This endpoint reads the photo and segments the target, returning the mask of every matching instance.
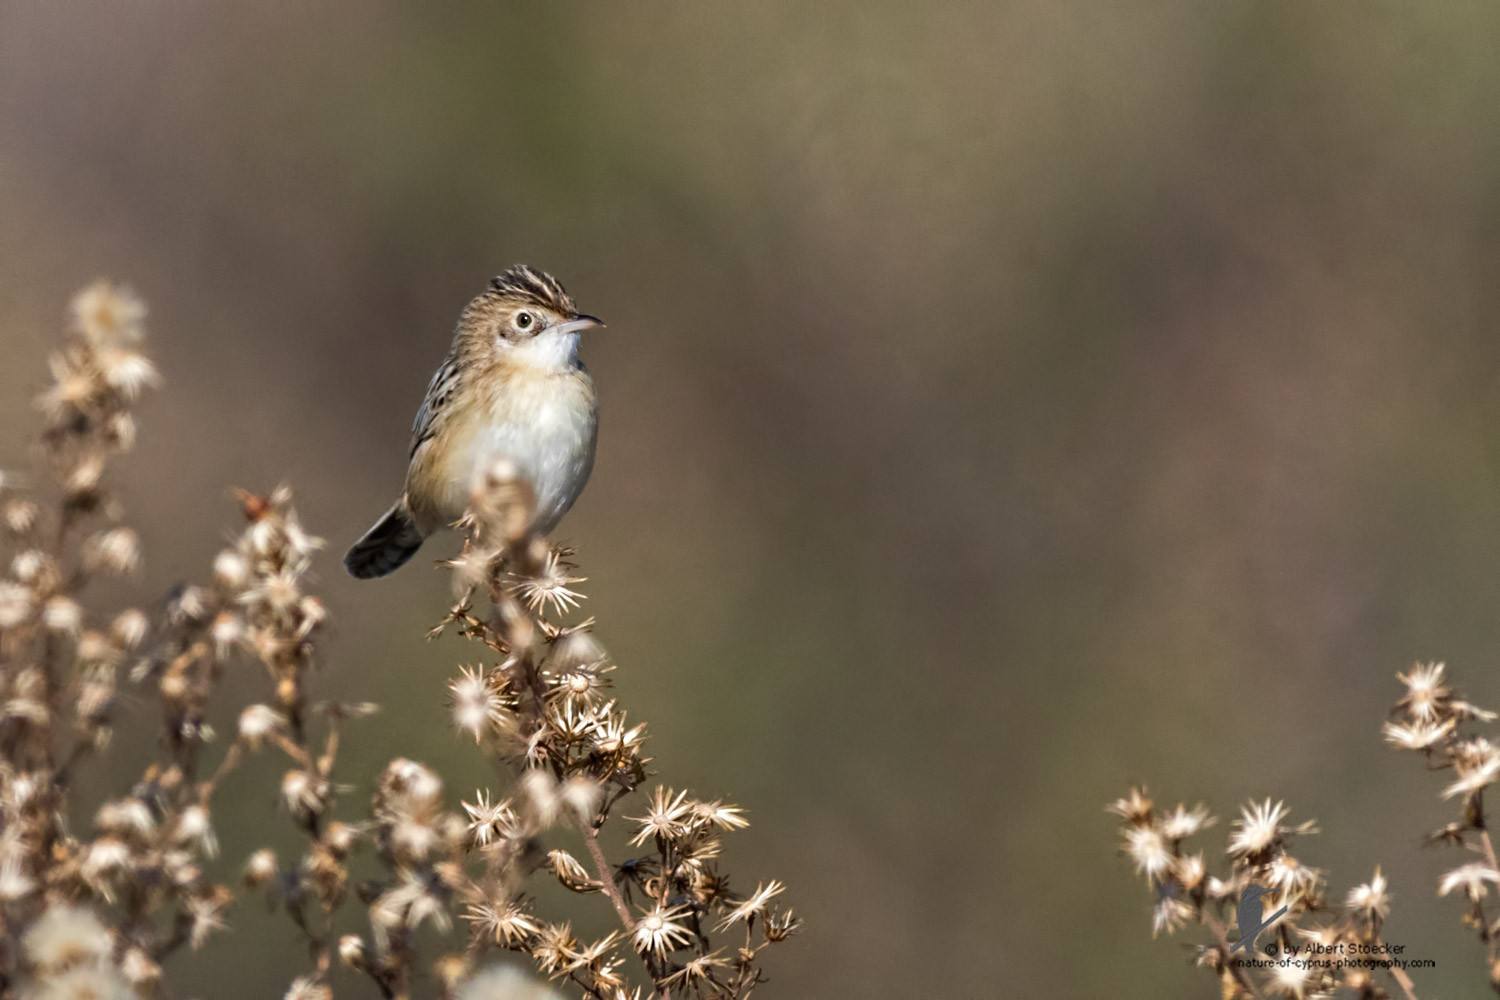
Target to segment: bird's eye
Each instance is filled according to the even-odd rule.
[[[534,318],[532,314],[525,310],[517,311],[515,318],[515,324],[518,329],[525,330],[530,329],[534,322]]]

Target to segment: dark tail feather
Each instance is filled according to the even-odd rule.
[[[355,578],[366,579],[388,575],[408,561],[421,545],[424,539],[403,502],[398,502],[350,548],[343,561],[347,569]]]

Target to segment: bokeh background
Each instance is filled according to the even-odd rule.
[[[783,877],[808,930],[773,956],[767,997],[1210,997],[1180,942],[1149,939],[1147,891],[1127,873],[1102,805],[1139,779],[1169,799],[1208,800],[1224,818],[1205,843],[1219,849],[1238,803],[1282,795],[1325,830],[1301,852],[1342,892],[1383,862],[1398,898],[1389,936],[1439,968],[1415,975],[1424,995],[1480,996],[1483,963],[1433,879],[1461,857],[1417,847],[1446,814],[1418,761],[1383,749],[1377,727],[1412,659],[1444,658],[1475,701],[1500,704],[1500,281],[1500,6],[1483,2],[857,3],[0,4],[0,467],[24,465],[32,395],[70,292],[100,274],[127,280],[147,298],[166,388],[148,403],[124,488],[148,548],[147,588],[201,576],[236,518],[227,488],[294,483],[307,524],[331,542],[319,576],[334,615],[319,690],[398,706],[358,737],[344,775],[356,785],[395,753],[440,766],[455,798],[486,778],[482,763],[444,721],[442,683],[468,649],[422,637],[447,600],[447,578],[418,566],[365,585],[345,577],[336,559],[397,491],[409,419],[463,304],[505,265],[524,260],[553,271],[610,327],[584,346],[604,396],[600,455],[593,481],[560,533],[581,545],[591,601],[628,705],[650,724],[662,779],[745,804],[756,823],[728,844],[738,883]],[[189,996],[270,997],[306,964],[290,928],[247,903],[213,960],[182,959]],[[225,802],[225,868],[259,843],[296,843],[274,812],[270,769]]]

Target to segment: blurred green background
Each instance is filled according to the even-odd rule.
[[[649,720],[662,780],[747,805],[755,824],[727,845],[737,886],[779,876],[809,927],[771,958],[767,997],[1146,997],[1215,995],[1179,940],[1150,940],[1147,893],[1121,861],[1104,803],[1141,779],[1166,799],[1208,800],[1224,818],[1204,844],[1221,850],[1231,813],[1247,796],[1283,796],[1325,830],[1301,852],[1341,893],[1383,862],[1397,898],[1389,936],[1440,967],[1415,974],[1422,995],[1480,996],[1483,960],[1433,879],[1463,857],[1416,846],[1447,814],[1419,761],[1383,749],[1377,728],[1410,660],[1442,657],[1480,704],[1500,704],[1500,342],[1493,319],[1500,294],[1500,6],[1488,2],[863,3],[0,4],[0,467],[24,464],[32,398],[68,295],[98,274],[127,280],[147,298],[166,389],[149,400],[123,486],[148,548],[147,591],[199,577],[236,520],[227,487],[294,483],[307,524],[330,541],[318,584],[334,611],[319,690],[398,706],[356,735],[344,771],[357,810],[379,762],[401,753],[441,767],[456,798],[487,778],[482,760],[447,728],[441,683],[470,649],[421,637],[447,601],[447,577],[418,566],[380,583],[355,583],[336,559],[398,490],[408,423],[460,309],[490,275],[519,260],[553,271],[609,328],[584,346],[604,398],[599,465],[561,535],[580,544],[588,591],[632,717]],[[191,996],[274,997],[305,963],[290,926],[239,906],[233,935],[177,966]],[[226,872],[259,843],[297,843],[273,809],[274,767],[244,774],[220,808]]]

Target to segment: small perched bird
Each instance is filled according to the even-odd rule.
[[[487,289],[469,303],[459,318],[451,350],[432,378],[415,418],[404,490],[392,508],[349,549],[343,562],[353,577],[369,578],[387,575],[408,561],[428,536],[460,519],[468,506],[476,475],[499,459],[509,460],[535,494],[534,530],[543,535],[551,530],[576,501],[592,470],[597,436],[597,400],[592,379],[577,356],[581,332],[604,325],[597,318],[579,313],[561,284],[550,275],[521,264],[492,279]]]

